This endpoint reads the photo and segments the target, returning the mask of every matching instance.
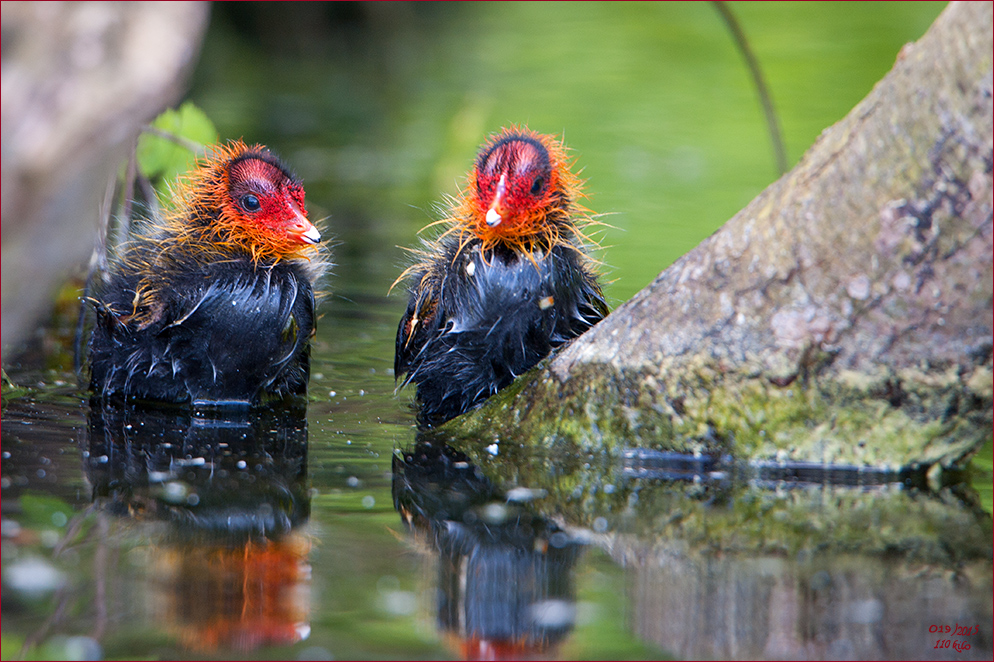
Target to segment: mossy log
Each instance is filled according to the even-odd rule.
[[[476,411],[452,421],[443,429],[458,437],[606,452],[636,445],[690,452],[730,452],[735,458],[901,467],[949,465],[960,461],[992,435],[992,9],[990,3],[953,3],[918,42],[903,47],[892,70],[844,119],[827,129],[794,169],[772,185],[715,233],[581,338]]]

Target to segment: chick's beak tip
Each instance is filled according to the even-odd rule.
[[[305,242],[311,244],[317,244],[321,239],[321,235],[315,226],[311,225],[303,232],[299,235],[300,239]]]
[[[486,217],[486,222],[489,227],[494,227],[500,224],[502,220],[500,213],[494,208],[490,208],[487,212]]]

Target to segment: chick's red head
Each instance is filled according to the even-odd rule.
[[[489,140],[481,150],[469,179],[469,185],[464,195],[464,218],[469,230],[483,241],[486,247],[501,243],[516,246],[522,245],[537,237],[558,235],[558,226],[569,223],[570,204],[579,194],[579,180],[570,172],[563,145],[553,137],[522,129],[506,129]]]
[[[232,161],[228,168],[229,179],[227,212],[238,217],[241,222],[258,227],[260,231],[278,240],[284,235],[291,241],[308,244],[314,244],[320,241],[320,234],[313,224],[308,220],[304,202],[304,190],[302,184],[294,178],[270,155],[254,155],[249,153]]]
[[[277,158],[261,145],[248,146],[240,141],[234,141],[225,146],[217,146],[202,163],[183,191],[183,198],[192,215],[192,232],[200,224],[215,237],[220,245],[249,252],[255,260],[302,256],[307,248],[320,242],[320,231],[308,220],[302,184]]]

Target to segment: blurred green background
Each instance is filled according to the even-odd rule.
[[[648,284],[658,273],[717,229],[778,176],[761,105],[741,55],[713,3],[389,3],[216,3],[188,96],[215,123],[222,138],[264,143],[285,158],[305,181],[309,210],[334,240],[335,267],[314,347],[310,392],[308,478],[313,489],[308,535],[313,535],[311,638],[295,646],[239,654],[246,658],[439,658],[453,655],[434,627],[434,568],[412,553],[391,499],[390,464],[394,451],[413,442],[410,390],[393,393],[393,339],[405,300],[401,292],[385,298],[421,228],[440,217],[439,201],[458,191],[482,141],[512,122],[564,137],[587,181],[588,205],[613,227],[601,235],[607,295],[614,307]],[[847,114],[889,70],[902,46],[922,35],[946,4],[926,2],[834,3],[749,3],[730,3],[760,63],[780,119],[790,165],[798,161],[823,130]],[[4,448],[22,452],[3,463],[16,488],[58,497],[33,508],[5,485],[6,504],[22,504],[19,524],[26,532],[20,553],[49,553],[40,541],[56,510],[89,521],[90,498],[74,445],[86,409],[75,395],[63,404],[54,388],[73,382],[65,366],[20,403],[23,412],[4,411]],[[565,659],[658,659],[661,652],[632,634],[634,607],[626,569],[593,547],[577,571],[578,600],[588,613],[559,654]],[[126,613],[101,642],[109,658],[191,656],[162,635],[158,625],[118,606],[146,600],[143,557],[136,555],[156,529],[123,519],[109,546],[123,550],[110,614]],[[91,620],[91,557],[104,552],[93,536],[56,562],[75,585],[66,623],[51,629],[49,601],[4,608],[8,619],[0,658],[9,659],[25,646],[34,658],[68,657],[51,636],[39,645],[24,646],[29,633],[86,631]],[[991,511],[990,444],[970,474],[986,511]],[[383,586],[420,599],[420,607],[399,614],[383,610]],[[75,290],[65,307],[76,307]]]
[[[778,176],[769,136],[756,91],[740,53],[713,3],[500,3],[217,3],[189,97],[216,122],[222,137],[264,142],[288,160],[305,181],[312,215],[332,217],[326,226],[338,240],[336,277],[382,295],[405,262],[400,247],[415,244],[417,230],[438,217],[437,202],[460,188],[479,145],[489,134],[513,122],[565,137],[587,183],[588,205],[613,227],[601,235],[608,295],[615,306],[649,283],[659,272],[715,230]],[[906,2],[816,3],[729,3],[760,62],[780,120],[791,167],[825,128],[844,116],[891,67],[902,46],[922,35],[946,3]]]

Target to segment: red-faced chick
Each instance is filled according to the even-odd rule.
[[[256,405],[268,400],[305,395],[309,373],[309,344],[315,321],[314,284],[329,266],[318,230],[307,217],[302,183],[267,148],[237,141],[214,147],[181,182],[162,220],[140,222],[104,275],[102,285],[89,302],[95,307],[97,320],[88,347],[91,390],[97,397],[215,405]]]
[[[609,312],[591,262],[584,251],[583,227],[592,222],[588,211],[579,205],[582,181],[571,171],[564,147],[556,138],[513,127],[491,137],[481,149],[464,191],[453,202],[445,234],[419,252],[420,261],[402,274],[411,282],[409,305],[398,327],[394,372],[403,384],[416,383],[418,419],[423,428],[436,425],[474,408],[548,355],[552,350],[583,333]]]

